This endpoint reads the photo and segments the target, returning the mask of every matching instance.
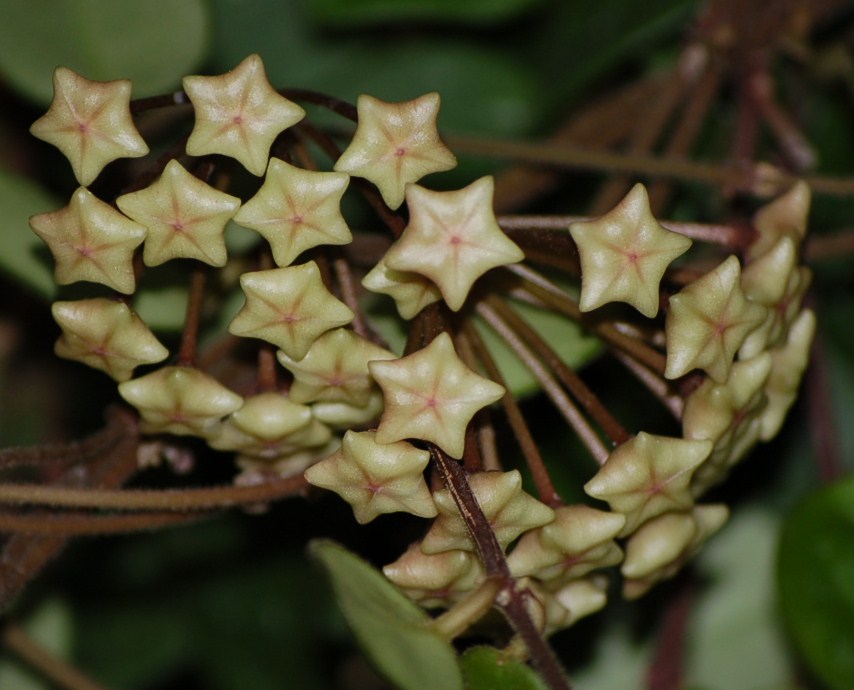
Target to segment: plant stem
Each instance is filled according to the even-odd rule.
[[[333,254],[332,264],[343,301],[354,313],[354,318],[352,324],[353,330],[359,335],[366,339],[374,341],[375,336],[368,327],[363,317],[361,307],[358,300],[358,288],[351,267],[342,251],[329,250]]]
[[[199,512],[189,513],[161,512],[109,515],[96,515],[58,512],[52,513],[20,515],[0,512],[0,532],[21,533],[57,536],[65,537],[87,535],[101,535],[125,533],[159,529],[171,526],[181,525],[211,517],[211,514]]]
[[[118,435],[118,443],[107,452],[92,459],[84,466],[73,466],[56,480],[53,488],[67,488],[73,486],[95,485],[105,487],[119,486],[129,479],[137,469],[137,451],[139,440],[136,419],[124,410],[116,408],[109,411],[107,427]],[[6,540],[0,553],[0,610],[5,610],[27,584],[65,545],[67,540],[63,537],[14,534]],[[61,482],[67,487],[55,487]]]
[[[591,323],[585,319],[576,302],[550,281],[540,274],[525,266],[517,264],[503,267],[521,278],[527,292],[548,306],[582,324],[605,341],[622,350],[659,374],[664,375],[666,361],[664,355],[635,339],[625,335],[608,323]]]
[[[298,493],[306,487],[307,483],[301,474],[287,479],[279,479],[252,486],[224,486],[207,488],[152,490],[118,490],[49,486],[34,484],[0,484],[0,504],[49,505],[54,507],[77,508],[92,508],[137,511],[174,511],[178,512],[224,508],[271,501]]]
[[[553,508],[563,503],[552,482],[550,475],[523,415],[513,395],[508,392],[500,399],[507,418],[533,479],[539,499]],[[471,342],[489,377],[506,388],[506,383],[488,349],[473,324],[467,321],[464,327],[467,335]]]
[[[780,193],[800,179],[806,181],[813,193],[848,196],[854,194],[854,178],[813,175],[799,176],[765,165],[740,166],[699,163],[682,159],[665,159],[650,155],[634,155],[587,149],[567,144],[520,142],[467,137],[446,137],[451,148],[461,152],[493,158],[566,168],[573,168],[670,178],[703,183],[719,188],[729,184],[739,191],[770,196]]]
[[[505,303],[491,295],[485,300],[498,314],[502,320],[516,332],[554,372],[576,400],[580,403],[616,446],[630,439],[630,435],[605,407],[596,395],[572,369],[565,364],[547,342]]]
[[[5,646],[43,676],[66,690],[107,690],[106,687],[96,682],[70,664],[54,655],[37,643],[19,626],[12,622],[5,622],[2,634],[2,641]]]
[[[463,469],[458,463],[452,460],[439,448],[430,443],[431,456],[462,517],[475,543],[488,577],[493,578],[503,584],[495,600],[495,604],[505,615],[512,626],[524,641],[534,663],[550,690],[571,690],[568,681],[555,655],[534,624],[524,604],[525,592],[517,589],[500,545],[488,521],[470,488]]]
[[[182,334],[181,343],[177,361],[177,366],[191,367],[195,366],[198,336],[206,278],[205,269],[201,266],[196,266],[193,270],[191,278],[184,328]]]
[[[258,363],[257,386],[258,391],[262,393],[274,391],[278,390],[278,378],[277,373],[275,347],[268,343],[262,342],[259,347],[258,354]]]
[[[726,248],[739,248],[745,244],[745,236],[752,237],[750,229],[744,226],[696,223],[664,220],[659,220],[660,224],[668,230],[685,236],[691,239],[720,245]],[[571,223],[595,220],[593,216],[548,215],[504,215],[497,218],[499,225],[506,231],[544,230],[559,231],[566,231]],[[568,242],[572,242],[570,235]]]
[[[295,101],[301,101],[318,105],[338,114],[356,123],[358,117],[357,110],[355,106],[350,103],[317,91],[305,89],[289,88],[291,89],[282,89],[278,92],[285,97]]]
[[[604,464],[610,452],[576,406],[564,392],[562,388],[537,357],[523,342],[513,329],[509,327],[490,305],[484,302],[479,302],[476,307],[477,312],[506,343],[539,382],[544,391],[567,422],[580,438],[597,463]]]

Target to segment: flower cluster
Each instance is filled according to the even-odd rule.
[[[581,285],[578,300],[529,265],[538,263],[524,233],[510,237],[493,211],[494,180],[486,176],[456,191],[434,191],[417,184],[423,176],[452,169],[457,160],[437,134],[438,94],[394,104],[363,95],[352,114],[358,125],[343,152],[331,137],[305,122],[306,110],[269,86],[260,58],[252,55],[227,75],[188,77],[169,105],[192,104],[195,120],[187,141],[148,177],[107,203],[88,189],[109,162],[149,153],[132,119],[129,82],[94,83],[62,67],[55,74],[55,102],[31,130],[67,155],[80,185],[66,208],[32,217],[30,226],[49,246],[60,286],[83,281],[103,285],[104,296],[55,302],[53,314],[62,331],[55,352],[103,371],[117,381],[120,396],[138,411],[144,433],[201,437],[213,449],[234,453],[245,480],[298,474],[349,501],[360,524],[399,510],[434,520],[422,539],[384,569],[388,578],[426,607],[449,607],[486,578],[477,545],[453,492],[426,481],[435,451],[465,463],[469,486],[515,576],[533,595],[544,632],[563,628],[606,604],[606,569],[620,566],[624,595],[632,599],[672,574],[727,520],[727,507],[695,502],[756,444],[774,437],[798,391],[815,325],[813,313],[800,307],[811,274],[798,262],[810,198],[802,183],[757,212],[753,224],[758,235],[743,257],[729,256],[713,270],[673,291],[669,266],[688,251],[693,241],[654,219],[644,187],[637,184],[616,208],[599,218],[574,222],[558,234],[567,256],[539,259],[548,269],[568,258]],[[612,324],[588,317],[623,303],[652,323],[636,346],[621,350],[633,370],[678,411],[682,437],[625,433],[543,339],[508,305],[512,299],[574,318],[618,350],[632,332],[622,316]],[[599,506],[565,505],[553,490],[519,409],[475,324],[476,316],[499,334],[586,442],[600,467],[583,488]],[[257,381],[219,375],[197,365],[196,348],[205,273],[223,267],[222,289],[242,289],[244,304],[227,326],[231,341],[257,345]],[[182,348],[167,365],[170,353],[133,310],[133,296],[152,268],[182,260],[194,277]],[[367,181],[365,194],[389,226],[379,250],[356,262],[357,240],[340,208],[353,176]],[[540,501],[523,490],[521,472],[502,470],[488,415],[490,406],[500,401],[536,480]],[[389,296],[411,331],[403,352],[396,352],[375,331],[361,299],[365,291]],[[250,254],[232,257],[224,239],[229,222],[256,233]],[[244,201],[232,181],[238,172],[257,184]],[[309,143],[329,154],[331,170],[321,171]],[[611,438],[603,443],[587,415]]]

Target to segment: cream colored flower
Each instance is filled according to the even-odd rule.
[[[126,294],[134,293],[136,285],[133,266],[133,255],[136,248],[145,240],[146,228],[127,218],[81,186],[76,190],[69,205],[57,211],[34,215],[30,219],[30,227],[48,246],[55,260],[55,278],[58,284],[63,285],[81,281],[100,283]]]
[[[696,368],[705,370],[715,381],[722,383],[727,379],[736,353],[752,330],[761,324],[766,315],[766,308],[747,299],[740,285],[740,265],[736,256],[730,256],[713,271],[692,283],[671,298],[666,323],[666,343],[667,355],[665,376],[673,380]]]
[[[426,174],[448,170],[456,166],[456,158],[439,137],[436,122],[440,101],[438,93],[429,93],[413,100],[399,103],[387,103],[367,95],[360,95],[357,101],[358,123],[356,132],[351,143],[334,165],[334,170],[367,179],[377,186],[386,204],[396,210],[403,202],[406,185],[417,181]]]
[[[672,261],[689,249],[692,243],[688,238],[665,229],[652,215],[646,190],[641,184],[636,184],[629,193],[614,209],[596,220],[571,223],[569,230],[579,250],[582,269],[581,293],[579,307],[586,312],[613,301],[629,303],[647,317],[654,317],[659,311],[659,284],[667,268]]]
[[[317,266],[313,261],[302,265],[245,273],[240,278],[240,283],[246,296],[246,303],[228,326],[229,332],[238,336],[258,338],[276,345],[290,358],[298,360],[304,357],[315,340],[327,331],[349,323],[353,317],[353,312],[329,292],[323,283]]]
[[[215,189],[188,172],[175,160],[171,160],[158,180],[147,188],[118,197],[115,202],[123,213],[147,228],[148,232],[144,246],[143,259],[147,266],[156,266],[172,259],[191,258],[218,267],[225,266],[227,255],[224,236],[225,226],[240,206],[240,199]]]
[[[231,71],[216,77],[190,76],[184,78],[183,86],[195,110],[195,124],[185,148],[190,155],[223,154],[239,161],[253,174],[260,176],[266,171],[271,144],[281,132],[300,121],[306,115],[303,109],[276,92],[267,79],[262,60],[256,53],[245,59]]]
[[[348,431],[344,436],[341,449],[306,470],[305,477],[313,485],[331,490],[338,494],[352,506],[357,521],[361,524],[367,523],[381,514],[404,511],[423,517],[433,517],[438,513],[422,473],[430,459],[428,451],[418,449],[406,442],[383,444],[377,442],[375,431],[359,432]]]
[[[652,435],[641,431],[637,436],[617,447],[597,473],[584,487],[585,492],[592,497],[607,501],[612,510],[626,515],[626,522],[619,536],[631,534],[644,522],[667,511],[690,509],[694,502],[690,489],[692,474],[708,456],[712,448],[712,442],[707,440],[690,440]]]
[[[264,183],[255,195],[240,210],[235,217],[235,222],[262,235],[271,246],[275,263],[281,267],[289,266],[304,250],[320,245],[343,245],[352,241],[352,235],[340,211],[340,202],[349,182],[349,177],[342,173],[328,173],[303,170],[271,157]]]
[[[55,353],[60,357],[78,361],[105,372],[118,382],[130,379],[134,368],[140,365],[159,362],[168,357],[169,352],[157,339],[142,320],[123,302],[101,298],[83,300],[54,302],[51,309],[54,318],[62,330],[62,335],[55,344]]]
[[[524,252],[506,236],[497,223],[492,206],[494,182],[492,177],[484,177],[458,191],[435,192],[416,185],[407,186],[406,197],[410,216],[409,223],[400,239],[389,249],[384,258],[385,264],[392,270],[418,273],[427,277],[438,287],[450,308],[456,311],[462,307],[473,284],[482,275],[493,268],[518,262],[524,260]]]
[[[142,377],[121,383],[118,388],[120,395],[140,412],[142,419],[141,429],[145,433],[169,433],[179,435],[207,436],[228,415],[241,407],[243,399],[208,375],[196,369],[185,367],[169,366]]]
[[[502,386],[471,371],[457,355],[449,335],[443,332],[425,348],[401,359],[369,362],[368,369],[384,393],[385,407],[377,432],[377,442],[386,443],[412,438],[433,442],[453,458],[462,458],[466,427],[477,411],[501,398],[506,390]]]
[[[127,80],[104,82],[91,81],[64,67],[58,67],[54,73],[54,97],[48,112],[33,123],[30,130],[33,135],[59,148],[69,161],[80,185],[87,186],[93,182],[106,164],[119,158],[144,156],[150,151],[132,121],[130,111],[131,82]]]

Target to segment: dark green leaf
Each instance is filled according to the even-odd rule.
[[[521,662],[508,658],[497,649],[490,647],[481,646],[470,649],[460,659],[467,690],[545,690],[547,686],[532,668]]]
[[[147,0],[143,3],[136,0],[76,0],[69,2],[58,0],[0,0],[0,70],[17,89],[36,101],[47,103],[52,97],[52,72],[59,64],[68,67],[93,80],[133,79],[135,95],[147,95],[178,86],[182,76],[199,65],[206,54],[209,36],[209,18],[206,4],[201,0]]]
[[[481,134],[519,135],[530,132],[540,119],[542,84],[531,67],[494,45],[467,37],[455,39],[437,33],[402,37],[393,33],[378,35],[367,32],[329,35],[319,32],[306,15],[304,6],[292,0],[245,0],[240,3],[216,0],[212,4],[217,46],[217,68],[223,70],[232,68],[249,53],[256,52],[263,57],[270,81],[278,87],[303,87],[325,92],[353,102],[360,93],[367,93],[388,101],[410,99],[431,91],[438,91],[443,98],[439,122],[443,131],[474,132]]]
[[[436,21],[481,24],[503,21],[538,4],[542,4],[542,0],[467,0],[463,3],[456,0],[309,0],[309,6],[313,16],[322,22],[332,25],[358,25],[378,24],[387,25],[391,23],[406,21]]]
[[[39,250],[46,249],[41,241],[29,228],[28,221],[30,216],[37,213],[56,209],[59,205],[51,196],[26,178],[0,170],[0,209],[2,220],[0,224],[0,268],[40,295],[46,298],[52,297],[55,291],[51,259],[38,255]]]
[[[812,494],[788,517],[783,530],[778,559],[778,571],[781,602],[789,632],[815,674],[835,690],[847,690],[854,687],[854,475]]]
[[[360,558],[333,542],[326,540],[316,540],[309,544],[310,554],[324,566],[331,579],[338,603],[362,647],[380,672],[403,690],[462,690],[462,681],[456,655],[450,644],[430,627],[430,620],[426,613],[401,593],[380,573]]]

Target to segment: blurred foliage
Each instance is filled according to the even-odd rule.
[[[56,334],[45,301],[53,295],[48,256],[25,225],[28,214],[57,207],[73,186],[58,152],[27,139],[26,129],[51,97],[51,70],[60,63],[96,79],[131,78],[138,96],[178,88],[183,74],[223,72],[254,51],[263,57],[273,84],[321,90],[351,101],[362,91],[393,101],[436,90],[443,96],[441,127],[447,132],[524,139],[545,135],[573,109],[632,78],[672,64],[700,4],[686,0],[468,0],[157,0],[31,0],[0,0],[0,288],[0,445],[41,442],[80,434],[95,427],[110,396],[98,375],[53,362],[50,351]],[[124,690],[312,688],[378,688],[384,686],[359,660],[327,588],[303,553],[309,535],[331,535],[378,563],[391,561],[416,534],[410,522],[385,519],[359,531],[335,499],[275,507],[265,516],[232,515],[174,532],[79,542],[26,593],[13,611],[45,645],[72,658],[95,677]],[[821,490],[807,406],[800,404],[783,435],[736,471],[719,496],[734,505],[733,518],[694,566],[700,589],[690,623],[687,680],[704,690],[776,690],[854,687],[852,481]],[[653,652],[653,638],[674,585],[664,585],[640,605],[610,605],[607,612],[553,638],[579,690],[641,689]],[[823,172],[851,176],[854,141],[851,35],[853,10],[848,5],[821,28],[821,43],[786,98],[796,101]],[[830,385],[831,405],[824,423],[839,429],[839,455],[850,472],[854,458],[854,427],[846,422],[854,405],[854,332],[850,327],[854,286],[850,255],[816,265],[814,301],[820,317],[822,371]],[[544,452],[554,459],[560,489],[570,498],[582,468],[565,461],[578,446],[546,411],[541,416]],[[500,671],[491,653],[474,649],[462,658],[471,687],[537,688],[536,681],[505,668],[500,680],[483,680]],[[140,310],[157,327],[173,328],[183,315],[183,295],[166,285],[141,297]],[[818,197],[811,218],[818,234],[854,226],[854,200]],[[717,148],[734,125],[732,104],[721,104],[703,139],[702,155],[726,156]],[[712,206],[703,189],[679,197],[671,215],[702,219]],[[7,657],[0,666],[0,687],[12,690],[43,686],[18,674]],[[582,180],[551,205],[576,211],[590,186]],[[778,569],[786,629],[780,616],[772,562],[781,524],[785,524]],[[341,554],[327,549],[325,559],[338,589],[354,584],[336,573]],[[464,158],[460,179],[495,166]],[[616,385],[607,402],[629,407],[633,395]],[[607,366],[593,365],[593,376],[612,382]],[[380,595],[375,610],[399,611]],[[554,332],[555,340],[572,341],[565,332]]]

